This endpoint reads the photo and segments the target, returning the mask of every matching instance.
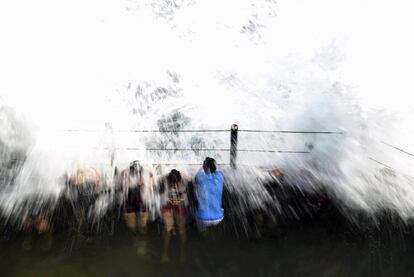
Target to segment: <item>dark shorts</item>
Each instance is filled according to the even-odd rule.
[[[187,215],[187,208],[183,205],[165,205],[167,206],[163,206],[161,209],[162,214],[170,212],[176,215],[185,216]]]
[[[147,210],[146,206],[143,202],[141,198],[141,193],[139,188],[134,188],[129,190],[125,205],[124,212],[129,213],[146,212]]]

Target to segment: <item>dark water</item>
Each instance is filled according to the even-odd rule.
[[[385,240],[375,237],[331,233],[328,228],[312,226],[288,231],[280,234],[253,239],[230,234],[216,233],[202,235],[190,229],[187,245],[187,258],[184,264],[178,259],[179,237],[173,237],[170,249],[170,263],[160,262],[162,239],[159,230],[154,230],[145,235],[135,235],[123,232],[112,235],[93,235],[89,236],[79,235],[69,236],[65,233],[42,235],[24,235],[11,237],[3,236],[0,246],[0,276],[179,276],[414,276],[414,244],[412,239],[400,237]]]

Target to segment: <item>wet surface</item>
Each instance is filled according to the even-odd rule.
[[[162,242],[162,237],[156,229],[145,235],[136,235],[122,232],[111,235],[93,235],[89,236],[79,235],[70,236],[66,234],[28,235],[10,238],[3,236],[0,246],[0,276],[158,276],[413,276],[414,270],[412,259],[414,252],[414,244],[412,239],[402,237],[391,240],[383,240],[375,237],[331,234],[326,228],[316,227],[306,227],[273,236],[265,236],[255,239],[220,233],[202,234],[190,230],[187,245],[185,263],[179,260],[179,241],[178,236],[173,237],[170,249],[170,262],[164,264],[160,261]]]

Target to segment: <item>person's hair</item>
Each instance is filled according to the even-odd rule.
[[[182,179],[181,174],[178,170],[174,169],[172,169],[168,175],[167,177],[167,181],[169,185],[176,184],[180,182],[181,182]]]
[[[168,175],[160,180],[159,187],[159,191],[160,193],[164,193],[166,188],[166,186],[171,187],[176,184],[180,183],[182,179],[181,174],[178,170],[174,169],[172,169]]]
[[[143,169],[141,165],[140,166],[139,161],[134,161],[130,163],[129,172],[130,175],[136,176],[138,176],[136,175],[141,176]]]
[[[217,169],[216,162],[213,158],[210,157],[206,157],[203,163],[203,168],[206,172],[208,169],[210,173],[214,173]]]

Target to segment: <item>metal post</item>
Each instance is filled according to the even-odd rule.
[[[237,160],[237,153],[238,135],[238,125],[236,124],[232,124],[231,127],[231,139],[230,144],[231,142],[230,153],[230,164],[231,168],[236,169],[237,167],[236,158]]]
[[[113,129],[111,123],[107,122],[105,122],[105,131],[107,139],[109,138],[110,142],[107,141],[105,142],[110,144],[105,146],[108,147],[109,150],[110,162],[111,167],[114,166],[115,155],[116,147],[114,143]]]

